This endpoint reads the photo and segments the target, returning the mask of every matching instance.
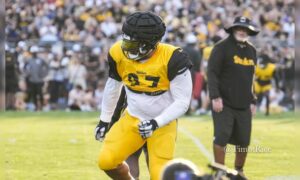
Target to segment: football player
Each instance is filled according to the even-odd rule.
[[[104,95],[99,123],[96,128],[96,138],[100,139],[104,139],[100,152],[98,164],[100,169],[104,170],[107,175],[113,179],[132,179],[129,169],[124,160],[139,149],[146,143],[148,152],[150,177],[153,180],[158,180],[163,166],[170,160],[173,159],[174,153],[177,127],[177,123],[176,119],[182,115],[187,111],[191,99],[192,89],[192,83],[190,69],[191,63],[187,55],[180,48],[167,44],[161,43],[160,41],[164,34],[166,29],[165,25],[160,17],[150,12],[137,12],[128,16],[122,27],[123,35],[123,39],[115,43],[110,49],[108,54],[109,72],[109,77],[106,83],[104,91]],[[127,108],[116,123],[111,127],[110,131],[106,134],[108,126],[117,103],[120,92],[124,84],[127,97]]]
[[[272,88],[272,81],[270,80],[274,79],[275,81],[277,91],[279,88],[278,82],[278,78],[276,72],[276,65],[273,63],[268,55],[263,54],[260,61],[256,67],[255,73],[255,77],[256,79],[254,85],[254,89],[258,99],[258,104],[261,104],[263,97],[266,97],[266,110],[265,115],[267,116],[269,115],[269,111],[270,101],[269,93]]]
[[[139,178],[139,171],[140,173],[139,164],[139,158],[143,150],[144,153],[147,165],[147,167],[149,163],[148,158],[147,146],[145,143],[144,146],[131,155],[126,159],[126,163],[128,164],[130,170],[130,174],[134,177],[135,180],[138,180]],[[126,97],[126,92],[124,86],[121,91],[121,93],[115,109],[110,123],[107,131],[113,126],[112,125],[118,121],[122,113],[123,113],[127,106]],[[95,131],[96,133],[96,138],[97,140],[101,140],[101,134],[99,133],[97,133],[99,129],[99,127],[97,127]]]

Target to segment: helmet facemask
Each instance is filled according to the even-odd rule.
[[[124,55],[129,59],[133,60],[138,61],[144,60],[150,57],[156,48],[157,45],[159,41],[153,42],[141,41],[133,38],[125,34],[123,34],[123,38],[121,47]]]

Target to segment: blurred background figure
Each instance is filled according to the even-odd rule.
[[[91,49],[92,52],[86,61],[85,60],[85,64],[87,72],[87,85],[96,90],[99,79],[105,75],[105,70],[106,72],[105,65],[105,61],[101,55],[101,49],[98,47]]]
[[[256,79],[254,83],[254,90],[257,96],[258,106],[261,106],[261,101],[262,103],[263,98],[265,98],[264,107],[265,115],[269,115],[270,100],[270,91],[272,88],[272,80],[275,80],[275,85],[276,83],[275,89],[277,90],[279,89],[278,82],[278,78],[276,72],[276,66],[271,60],[269,56],[265,54],[263,54],[258,61],[259,61],[257,66],[255,70],[255,77]]]
[[[91,87],[89,87],[85,90],[82,102],[81,109],[83,111],[91,111],[95,110],[95,100],[93,96],[94,96],[93,88]]]
[[[28,86],[28,100],[29,102],[33,102],[33,106],[34,105],[32,110],[41,110],[43,105],[43,93],[42,89],[45,81],[45,77],[47,76],[49,67],[47,63],[42,59],[38,57],[38,53],[39,49],[37,46],[32,46],[30,49],[31,57],[27,64],[25,65],[25,69],[26,79]]]
[[[201,105],[201,92],[203,80],[202,74],[200,73],[201,67],[201,61],[202,59],[200,50],[197,46],[198,42],[197,37],[193,34],[191,33],[187,35],[185,40],[187,44],[183,48],[183,50],[187,52],[193,64],[193,66],[191,70],[192,78],[194,87],[193,90],[193,94],[192,103],[195,104],[193,108],[193,105],[187,113],[188,115],[192,109],[193,110],[198,109]]]
[[[75,85],[71,91],[70,92],[68,98],[68,108],[73,111],[73,110],[76,111],[81,111],[81,107],[83,103],[84,93],[84,91],[81,85]]]
[[[60,98],[64,98],[65,87],[64,82],[65,84],[68,75],[67,74],[67,64],[65,64],[58,55],[54,55],[50,61],[49,67],[48,82],[48,91],[50,95],[50,99],[51,109],[58,109],[58,101]]]
[[[81,63],[78,56],[79,56],[78,54],[74,54],[71,59],[71,60],[68,71],[68,79],[71,87],[75,85],[75,84],[79,85],[84,89],[86,89],[87,85],[86,81],[87,73],[86,67]]]
[[[48,97],[53,110],[67,108],[68,94],[76,84],[80,84],[84,90],[91,87],[95,92],[100,81],[105,81],[108,76],[106,58],[108,47],[119,38],[121,31],[121,25],[127,15],[137,11],[153,11],[162,17],[168,29],[162,41],[182,47],[189,53],[194,62],[193,70],[194,74],[194,98],[189,113],[199,115],[209,113],[210,109],[207,91],[207,82],[206,73],[207,61],[214,44],[227,35],[222,28],[232,22],[234,17],[239,16],[251,17],[253,22],[258,25],[261,32],[256,39],[250,39],[258,48],[258,58],[266,53],[276,66],[276,73],[278,77],[278,91],[283,92],[284,96],[279,105],[287,111],[293,110],[294,105],[293,100],[295,54],[294,49],[295,29],[294,0],[239,1],[229,0],[224,1],[212,0],[195,1],[191,0],[154,1],[150,0],[142,1],[133,0],[83,1],[74,0],[56,1],[38,1],[34,0],[29,3],[25,1],[9,1],[5,3],[6,14],[5,18],[6,22],[5,30],[6,42],[9,51],[15,51],[15,65],[17,73],[17,79],[12,82],[9,79],[10,87],[17,80],[17,88],[9,93],[12,98],[19,92],[25,93],[25,97],[31,98],[28,90],[32,88],[27,80],[25,65],[31,63],[30,47],[35,46],[43,52],[37,53],[42,55],[42,59],[50,68],[46,78],[47,82],[43,81],[45,85],[43,90],[45,101]],[[65,68],[64,92],[61,91],[61,75],[54,75],[54,71],[59,73]],[[53,68],[55,55],[61,65],[59,71]],[[26,103],[26,109],[32,108],[31,103]],[[10,109],[14,109],[14,103],[9,103]],[[275,81],[271,80],[272,87],[276,87]],[[270,105],[274,101],[270,98]],[[59,93],[57,101],[57,89]]]
[[[6,110],[15,110],[15,93],[17,92],[18,88],[19,71],[18,67],[17,54],[14,50],[15,49],[9,49],[7,46],[5,49],[6,58],[5,59],[5,81],[6,83],[5,88],[6,106]]]
[[[105,82],[101,81],[98,83],[98,84],[97,88],[94,93],[95,97],[95,105],[97,110],[101,110],[102,103],[103,97],[104,88]]]

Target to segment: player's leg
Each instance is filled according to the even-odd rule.
[[[130,173],[128,165],[124,162],[123,162],[120,164],[115,168],[111,170],[105,170],[105,172],[108,176],[114,180],[132,180],[133,178]]]
[[[177,121],[172,121],[171,123],[167,125],[156,130],[151,137],[147,139],[147,146],[149,158],[149,166],[150,176],[151,180],[159,180],[162,170],[166,163],[174,157],[175,145],[177,133]]]
[[[135,180],[138,180],[139,178],[139,158],[142,152],[143,147],[139,149],[134,153],[127,158],[126,163],[128,164],[130,171],[130,173]]]
[[[126,162],[129,167],[130,173],[132,177],[134,177],[135,180],[138,180],[139,178],[139,158],[142,152],[144,153],[146,162],[148,168],[149,170],[149,159],[147,147],[147,143],[145,143],[142,147],[133,154],[128,157],[126,161]]]
[[[148,169],[149,169],[149,155],[147,145],[147,143],[145,143],[142,149],[143,149],[143,151],[145,158]]]
[[[235,168],[237,170],[243,174],[243,168],[245,164],[248,150],[248,147],[250,143],[251,131],[252,121],[252,117],[250,107],[249,109],[241,111],[236,111],[235,114],[236,122],[235,126],[234,131],[236,142],[237,147],[236,148]]]
[[[265,109],[266,107],[266,111],[265,115],[268,116],[269,114],[270,104],[270,100],[269,91],[266,91],[264,94],[266,98],[266,105]]]
[[[232,111],[229,107],[225,106],[224,107],[222,111],[218,113],[214,111],[212,112],[214,127],[214,138],[213,147],[215,162],[216,162],[220,164],[225,164],[225,153],[226,146],[230,139],[232,134],[232,131],[234,123],[234,118],[232,112]]]
[[[124,161],[125,161],[127,157],[135,152],[142,147],[145,142],[141,137],[138,131],[138,126],[139,120],[131,116],[125,111],[125,115],[121,117],[121,119],[113,125],[109,132],[107,133],[100,152],[99,159],[99,168],[103,170],[113,179],[129,179],[131,178],[128,167]]]

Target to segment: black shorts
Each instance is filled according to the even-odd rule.
[[[242,147],[247,147],[250,143],[251,131],[252,121],[252,117],[250,108],[249,108],[245,110],[239,110],[233,109],[227,106],[224,106],[223,111],[219,113],[213,111],[212,116],[213,116],[214,130],[214,144],[216,144],[222,146],[226,146],[229,142],[229,144],[238,145]]]

